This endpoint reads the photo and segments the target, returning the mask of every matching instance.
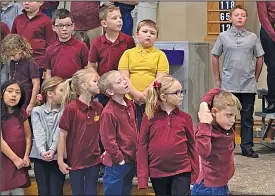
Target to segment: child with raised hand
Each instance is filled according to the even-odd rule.
[[[183,98],[183,92],[181,84],[174,78],[170,76],[165,76],[156,80],[148,92],[148,98],[146,104],[145,113],[142,120],[141,128],[138,142],[137,161],[138,188],[148,188],[148,179],[150,178],[156,195],[188,195],[190,192],[190,184],[195,182],[198,174],[198,156],[195,147],[195,135],[192,120],[189,114],[179,110],[178,106],[182,104]]]
[[[200,173],[198,178],[192,189],[192,195],[228,195],[229,192],[227,184],[234,174],[234,131],[232,127],[234,126],[236,114],[241,110],[241,104],[237,97],[230,92],[222,91],[218,88],[210,90],[203,98],[198,115],[200,122],[197,127],[196,138],[196,144],[197,152],[200,157],[201,162],[200,165]]]
[[[1,195],[24,195],[24,188],[31,186],[30,179],[28,173],[28,168],[30,164],[29,156],[31,148],[31,131],[28,119],[28,116],[24,108],[22,107],[24,103],[24,95],[23,88],[15,81],[7,80],[1,87],[1,180]]]
[[[71,79],[66,80],[63,86],[63,97],[62,102],[65,108],[59,124],[60,129],[60,133],[58,145],[58,162],[59,168],[63,174],[69,174],[72,188],[73,195],[97,195],[97,185],[101,158],[99,144],[99,121],[102,110],[101,104],[93,100],[94,96],[100,92],[97,84],[99,77],[97,73],[92,69],[83,69],[76,72]],[[67,162],[65,164],[63,157],[66,146]]]
[[[41,105],[33,108],[31,117],[32,119],[32,125],[34,137],[32,148],[30,156],[34,163],[34,171],[38,189],[38,195],[63,195],[63,188],[65,176],[59,169],[57,162],[57,155],[56,157],[58,139],[60,131],[59,126],[59,122],[61,118],[63,111],[61,104],[63,84],[64,80],[59,77],[53,77],[46,80],[42,83],[41,90],[41,94],[39,100]]]
[[[10,62],[10,79],[17,81],[18,84],[22,86],[25,92],[25,102],[23,106],[26,110],[27,114],[30,116],[32,110],[36,103],[36,98],[40,87],[39,72],[32,57],[32,49],[30,45],[25,38],[19,35],[13,34],[8,34],[4,39],[1,44],[3,57],[7,58]]]

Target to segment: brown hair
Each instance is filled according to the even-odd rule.
[[[239,4],[237,5],[235,5],[230,11],[230,16],[232,16],[232,14],[236,9],[240,9],[245,11],[246,12],[246,16],[248,16],[248,13],[246,8],[243,8],[245,7]]]
[[[157,109],[160,105],[161,100],[160,99],[160,95],[163,94],[167,93],[169,89],[175,81],[177,81],[176,79],[170,76],[165,76],[156,80],[157,83],[159,83],[160,87],[152,87],[149,89],[148,96],[146,103],[145,112],[149,119],[154,117],[154,115]]]
[[[105,95],[109,95],[106,93],[107,89],[109,89],[110,88],[112,84],[112,80],[111,79],[113,78],[114,74],[119,73],[120,73],[120,72],[116,70],[111,70],[113,71],[110,71],[106,73],[103,74],[100,78],[98,82],[98,87],[100,88],[101,92],[105,94]]]
[[[69,10],[62,8],[61,9],[57,9],[54,13],[52,19],[52,24],[55,25],[56,18],[57,19],[62,19],[67,18],[67,17],[71,19],[73,23],[73,21]]]
[[[145,19],[145,20],[140,21],[137,26],[137,32],[140,32],[138,31],[142,28],[140,27],[147,26],[148,26],[155,29],[157,32],[157,34],[159,30],[157,26],[156,22],[153,21],[149,19]]]
[[[218,111],[225,109],[229,106],[230,107],[236,106],[238,110],[241,110],[242,107],[240,102],[238,98],[230,92],[222,91],[214,97],[213,103],[213,107],[217,108]]]
[[[91,79],[93,77],[98,76],[97,72],[95,72],[95,70],[91,68],[86,68],[88,69],[82,69],[78,71],[74,74],[72,78],[68,79],[64,82],[63,89],[63,93],[62,104],[64,105],[68,104],[71,100],[75,99],[80,95],[83,93],[83,89],[81,85],[84,83],[85,83]]]
[[[103,6],[99,11],[99,19],[100,21],[105,20],[106,20],[106,18],[108,14],[109,13],[115,11],[120,11],[120,8],[113,5],[108,5],[110,6]]]
[[[8,58],[15,55],[20,54],[22,55],[22,58],[31,58],[33,53],[31,45],[28,42],[25,38],[19,35],[15,34],[9,34],[3,39],[2,44],[2,54],[4,58]]]
[[[54,76],[56,77],[47,78],[49,79],[44,80],[41,86],[41,90],[42,100],[39,101],[37,105],[41,105],[47,102],[47,92],[50,91],[55,91],[58,85],[64,82],[65,80],[60,77]]]

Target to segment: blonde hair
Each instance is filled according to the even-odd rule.
[[[110,6],[103,6],[99,11],[99,19],[100,21],[105,20],[106,20],[106,18],[108,14],[109,13],[115,11],[120,11],[120,8],[113,5],[108,5]]]
[[[105,94],[105,95],[109,95],[106,93],[107,89],[109,89],[110,88],[112,84],[112,80],[111,80],[116,73],[120,73],[120,72],[116,70],[111,70],[113,71],[110,71],[106,73],[103,74],[100,78],[98,82],[98,87],[100,88],[101,92]]]
[[[137,32],[140,32],[138,31],[142,28],[140,27],[147,26],[148,26],[155,29],[157,31],[157,35],[159,30],[156,23],[156,22],[153,21],[149,19],[145,19],[145,20],[140,21],[137,26]]]
[[[245,11],[246,13],[247,18],[248,17],[248,13],[246,8],[244,8],[244,6],[237,4],[239,5],[236,5],[231,9],[229,14],[230,14],[231,17],[232,15],[232,14],[236,9],[240,9]]]
[[[240,102],[238,98],[230,92],[222,91],[214,97],[213,103],[213,107],[217,108],[218,111],[225,109],[228,107],[232,107],[236,106],[238,110],[241,110],[242,107]]]
[[[176,79],[170,76],[165,76],[160,78],[155,82],[159,83],[160,87],[152,87],[149,89],[148,96],[146,103],[145,112],[149,119],[154,117],[154,115],[157,109],[160,105],[161,101],[160,99],[160,95],[163,94],[167,93],[169,89],[175,81],[177,81]]]
[[[74,74],[72,78],[66,80],[63,85],[63,90],[62,105],[64,105],[68,104],[71,100],[75,99],[80,95],[83,93],[83,89],[81,85],[81,84],[85,83],[94,77],[98,77],[98,75],[96,71],[94,69],[90,68],[85,68],[87,69],[82,69],[78,71]]]
[[[37,106],[38,105],[42,105],[42,104],[47,102],[47,92],[50,91],[55,91],[58,85],[64,82],[65,80],[60,77],[55,77],[57,76],[49,78],[45,80],[44,80],[41,86],[41,90],[42,100],[38,102]]]
[[[22,58],[31,58],[33,53],[31,45],[28,42],[25,38],[19,35],[15,34],[8,34],[2,41],[2,46],[1,44],[2,49],[2,53],[3,57],[8,58],[15,55],[20,54],[22,55]]]

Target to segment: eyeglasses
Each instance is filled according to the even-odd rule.
[[[182,90],[179,90],[175,92],[171,93],[165,93],[165,95],[177,95],[179,97],[184,96],[186,93],[186,89]]]
[[[64,27],[68,28],[72,27],[73,23],[71,24],[64,24],[66,25],[60,24],[54,26],[59,29],[63,29]]]

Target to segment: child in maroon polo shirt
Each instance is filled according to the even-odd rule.
[[[35,61],[36,65],[39,68],[41,84],[44,70],[45,72],[45,54],[46,48],[56,40],[56,33],[52,30],[51,19],[39,10],[43,2],[29,1],[31,2],[23,2],[24,7],[23,14],[18,15],[15,19],[12,26],[11,33],[20,35],[26,38],[31,45],[33,50],[33,57]]]
[[[179,110],[178,106],[182,104],[183,98],[183,92],[181,84],[174,78],[170,76],[165,76],[156,80],[148,92],[148,98],[144,115],[142,121],[138,144],[137,159],[137,164],[138,188],[148,188],[148,179],[150,178],[156,195],[188,195],[190,192],[190,184],[195,182],[199,171],[198,164],[198,156],[195,149],[195,134],[191,117],[186,113]]]
[[[59,168],[64,175],[69,173],[72,190],[73,195],[97,195],[97,184],[99,172],[99,165],[101,162],[101,158],[99,144],[99,123],[102,107],[99,103],[93,100],[94,96],[99,93],[99,89],[97,85],[98,75],[93,69],[83,69],[76,72],[71,79],[66,80],[63,86],[63,98],[62,103],[66,107],[59,123],[60,131],[57,156]],[[63,157],[65,149],[66,145],[67,163],[64,162]]]
[[[47,69],[45,78],[48,78],[52,76],[57,76],[66,79],[71,78],[75,72],[79,70],[84,68],[88,63],[88,56],[89,50],[86,44],[83,42],[74,38],[72,35],[74,28],[74,24],[71,18],[70,12],[65,9],[57,9],[53,17],[53,29],[56,33],[59,39],[52,44],[52,45],[47,48],[45,57],[46,63],[46,67]]]
[[[197,127],[196,140],[197,151],[201,160],[199,177],[193,187],[192,191],[192,195],[228,195],[229,192],[227,184],[233,175],[234,173],[234,132],[232,126],[234,126],[236,114],[241,110],[241,105],[239,101],[232,93],[223,91],[217,88],[211,90],[203,97],[199,112],[198,114],[200,122]]]
[[[101,24],[104,28],[105,34],[96,38],[91,42],[89,55],[87,60],[89,61],[88,66],[92,67],[97,71],[100,76],[105,73],[109,71],[118,69],[118,65],[120,58],[124,52],[128,49],[135,47],[135,43],[132,37],[121,32],[122,24],[121,14],[119,8],[112,5],[110,6],[105,6],[99,10],[99,17]],[[106,105],[108,98],[104,95],[100,95],[98,98],[100,103]]]
[[[105,166],[105,170],[103,178],[104,195],[131,195],[132,184],[132,180],[136,172],[136,149],[138,133],[135,117],[135,108],[133,103],[124,96],[129,92],[127,80],[117,71],[113,70],[102,75],[99,80],[98,84],[101,91],[111,97],[109,101],[103,110],[100,123],[100,129],[101,139],[106,152],[103,159],[103,163]]]
[[[13,34],[8,34],[2,42],[2,53],[5,58],[10,60],[10,67],[9,78],[18,82],[24,88],[25,96],[25,102],[23,106],[26,110],[27,114],[30,116],[32,110],[36,103],[37,98],[36,98],[39,91],[40,83],[39,76],[39,72],[32,57],[32,49],[30,45],[25,38],[19,35]]]

